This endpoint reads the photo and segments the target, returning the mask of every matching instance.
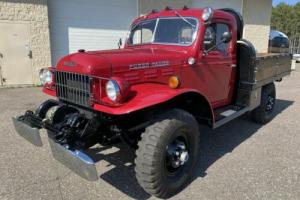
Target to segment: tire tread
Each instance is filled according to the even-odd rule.
[[[167,139],[167,133],[175,128],[181,124],[188,124],[194,128],[199,130],[198,124],[194,117],[190,114],[182,110],[174,109],[158,115],[157,120],[158,121],[146,128],[145,132],[141,134],[141,139],[138,144],[138,148],[136,152],[135,167],[136,176],[139,183],[147,192],[157,197],[162,198],[168,198],[174,195],[184,188],[181,188],[178,190],[172,191],[166,186],[160,176],[160,173],[158,168],[160,160],[164,151],[163,148],[163,141]]]

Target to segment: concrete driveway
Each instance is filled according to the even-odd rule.
[[[275,118],[264,127],[253,123],[249,120],[249,116],[245,116],[230,123],[214,131],[202,127],[202,152],[195,180],[183,191],[173,199],[266,199],[300,199],[300,71],[298,70],[282,82],[277,84],[277,94],[278,98]],[[133,169],[134,151],[123,145],[113,148],[97,147],[93,150],[98,161],[97,166],[100,178],[97,182],[87,182],[71,172],[52,158],[47,140],[43,133],[44,148],[35,147],[21,138],[15,133],[11,121],[11,117],[22,113],[27,109],[34,108],[48,98],[40,92],[41,88],[24,88],[22,89],[0,89],[0,199],[68,199],[72,200],[91,199],[155,199],[143,191],[139,186],[135,178]]]

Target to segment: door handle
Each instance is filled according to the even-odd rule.
[[[28,55],[29,58],[32,59],[32,50],[29,50],[27,55]]]

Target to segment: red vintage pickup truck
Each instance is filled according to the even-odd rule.
[[[76,53],[63,57],[56,66],[41,70],[40,75],[44,93],[58,98],[45,101],[34,111],[27,111],[24,115],[13,118],[16,131],[23,137],[36,146],[43,146],[39,130],[43,128],[47,130],[53,155],[59,161],[83,178],[93,181],[98,179],[95,163],[86,150],[96,144],[111,145],[121,141],[136,149],[135,170],[137,180],[146,192],[161,198],[168,198],[179,192],[191,181],[199,155],[199,124],[204,124],[214,129],[250,111],[254,122],[265,123],[271,120],[276,100],[275,81],[279,81],[291,72],[291,56],[287,54],[258,54],[252,44],[243,38],[243,19],[239,13],[231,9],[191,9],[186,7],[174,10],[169,7],[160,11],[154,10],[150,13],[136,19],[132,24],[124,48],[114,50],[96,51],[80,50]]]

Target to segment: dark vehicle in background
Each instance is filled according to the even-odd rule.
[[[289,51],[289,42],[288,38],[283,37],[279,36],[271,40],[269,40],[269,52],[272,53],[288,53]]]
[[[287,36],[283,33],[279,31],[273,30],[270,32],[269,43],[269,53],[289,53],[289,40]]]

